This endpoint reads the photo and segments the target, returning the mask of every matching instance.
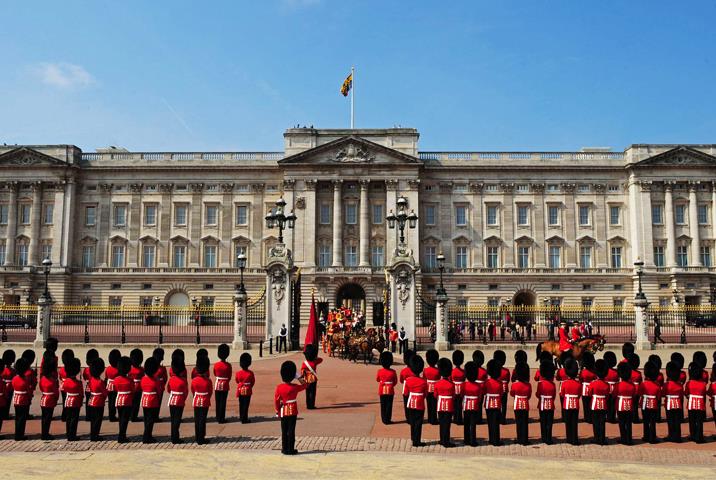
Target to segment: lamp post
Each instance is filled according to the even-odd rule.
[[[196,344],[201,344],[200,331],[199,327],[200,325],[199,304],[198,300],[195,295],[191,300],[194,309],[195,315],[194,317],[196,330]]]
[[[396,200],[397,213],[394,213],[392,209],[386,218],[389,229],[394,229],[397,225],[399,232],[399,246],[405,246],[405,234],[404,234],[406,225],[412,229],[416,228],[418,217],[412,209],[408,214],[407,209],[408,200],[402,196]]]
[[[284,211],[286,204],[285,199],[281,198],[275,203],[276,207],[274,211],[266,215],[265,219],[267,228],[279,228],[278,244],[283,244],[283,230],[286,228],[293,229],[295,225],[296,215],[292,212],[285,214]]]
[[[436,258],[440,275],[440,282],[439,287],[437,291],[438,296],[443,295],[441,296],[447,297],[446,291],[444,287],[443,279],[443,275],[445,267],[444,263],[445,261],[445,257],[441,251]]]
[[[153,300],[155,311],[155,320],[158,321],[159,326],[158,343],[161,344],[163,343],[163,318],[161,310],[161,298],[158,296],[154,296]]]
[[[46,302],[49,302],[51,299],[49,291],[49,275],[53,263],[47,256],[42,262],[43,271],[45,279],[45,282],[43,295]]]
[[[638,277],[638,290],[635,296],[635,300],[644,302],[646,300],[646,296],[643,291],[642,284],[642,277],[644,273],[643,269],[644,263],[641,259],[637,259],[634,263],[635,270]]]
[[[246,292],[244,282],[244,272],[246,265],[247,259],[246,255],[242,252],[237,257],[237,265],[240,270],[240,283],[238,288],[238,292],[245,294]]]

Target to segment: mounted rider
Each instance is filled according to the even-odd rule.
[[[558,332],[559,349],[561,353],[567,352],[572,350],[573,345],[571,340],[569,337],[567,330],[567,324],[564,320],[560,320]]]

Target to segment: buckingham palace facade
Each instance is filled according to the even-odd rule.
[[[136,153],[113,147],[87,153],[72,145],[0,146],[0,270],[4,303],[32,303],[45,288],[41,260],[51,258],[50,290],[57,303],[139,305],[158,297],[167,305],[186,305],[194,297],[207,304],[229,303],[240,275],[235,260],[240,252],[248,257],[245,279],[250,296],[258,293],[264,284],[267,252],[277,240],[278,231],[267,228],[264,219],[280,197],[297,216],[296,227],[283,233],[300,273],[302,294],[330,307],[341,302],[360,302],[369,317],[381,309],[386,279],[384,268],[396,246],[396,231],[388,228],[385,218],[403,196],[419,218],[417,228],[406,230],[407,242],[421,268],[416,279],[423,298],[433,298],[439,278],[435,260],[441,251],[446,256],[445,283],[452,305],[522,304],[629,305],[636,289],[635,260],[644,260],[644,289],[652,303],[668,304],[678,295],[687,303],[712,303],[716,289],[716,145],[631,145],[622,152],[591,148],[576,152],[426,152],[418,150],[418,131],[406,128],[356,130],[296,128],[285,131],[283,152],[171,153]]]

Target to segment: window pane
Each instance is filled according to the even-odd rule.
[[[655,205],[653,206],[652,207],[652,223],[655,224],[662,224],[662,209],[660,205]]]
[[[621,268],[622,264],[621,259],[621,254],[622,248],[620,247],[612,247],[611,250],[611,264],[612,268]]]
[[[664,265],[664,247],[662,246],[658,246],[654,247],[654,262],[656,267],[663,267]]]
[[[708,206],[706,205],[699,205],[698,208],[698,223],[701,224],[708,224]]]
[[[179,268],[184,268],[186,265],[186,246],[174,246],[174,267]]]
[[[175,209],[175,221],[176,225],[186,225],[187,215],[187,207],[183,205],[178,205]]]
[[[349,203],[347,204],[346,205],[346,224],[356,224],[357,222],[357,205],[354,203]]]
[[[0,224],[5,225],[8,223],[9,207],[8,205],[4,204],[0,206]]]
[[[154,245],[144,245],[143,248],[143,256],[142,254],[143,259],[142,266],[148,268],[154,267],[155,249]]]
[[[93,206],[89,206],[85,208],[85,225],[88,226],[94,226],[96,223],[96,208]]]
[[[518,247],[518,268],[529,268],[529,247],[523,247]]]
[[[372,223],[375,224],[382,224],[384,219],[383,206],[382,204],[374,204],[372,210],[373,216]]]
[[[49,204],[45,206],[44,213],[44,218],[43,223],[48,225],[53,223],[54,207],[54,206],[55,205]]]
[[[711,265],[710,247],[708,246],[702,246],[700,250],[701,256],[701,261],[704,267],[710,267]]]
[[[43,260],[47,258],[51,259],[52,255],[52,245],[50,244],[43,244],[42,247],[42,253],[41,260]]]
[[[320,205],[320,223],[323,224],[330,224],[331,222],[331,214],[330,205],[325,203]]]
[[[126,206],[115,206],[114,215],[114,226],[126,226]]]
[[[456,206],[455,210],[456,214],[456,225],[458,225],[462,226],[467,224],[466,217],[466,207],[464,206]]]
[[[497,247],[491,246],[493,247],[488,247],[487,256],[487,267],[490,268],[498,268],[498,247]]]
[[[487,211],[487,224],[490,225],[497,225],[497,207],[495,206],[488,206]]]
[[[677,224],[685,224],[685,212],[686,208],[685,205],[676,205],[675,210],[675,220]]]
[[[384,246],[373,246],[372,249],[372,265],[377,267],[384,266],[385,262],[384,257]]]
[[[216,268],[216,245],[205,245],[204,250],[204,268]]]
[[[236,213],[236,224],[239,225],[246,225],[248,222],[248,207],[244,205],[239,205],[241,206],[237,206]]]
[[[589,225],[589,210],[590,210],[588,206],[582,206],[584,205],[580,206],[579,207],[579,224],[582,225]]]
[[[425,221],[426,225],[435,225],[436,223],[436,210],[435,206],[431,205],[427,205],[425,209]]]
[[[610,224],[613,225],[618,225],[620,222],[620,207],[616,206],[611,206],[610,209]]]
[[[434,268],[437,266],[436,253],[436,247],[431,246],[427,246],[425,249],[425,263],[427,268]]]
[[[590,268],[591,266],[591,247],[581,247],[580,250],[580,267],[583,268]]]
[[[120,245],[116,245],[112,247],[112,258],[111,260],[113,268],[120,268],[124,266],[124,246]]]
[[[157,209],[156,205],[146,205],[145,208],[145,224],[148,225],[155,225],[156,223],[156,213]]]
[[[206,207],[206,225],[216,225],[217,221],[218,207],[213,205],[210,205]]]
[[[326,245],[321,245],[319,248],[319,267],[327,267],[331,265],[331,256],[332,250],[330,246]]]
[[[458,246],[456,249],[456,261],[455,266],[462,269],[467,268],[467,247],[463,246]]]
[[[528,223],[528,213],[529,211],[527,206],[518,206],[518,225],[527,225]]]
[[[561,267],[560,250],[560,246],[549,246],[549,264],[550,268],[556,269]]]
[[[550,206],[549,209],[549,225],[558,225],[559,221],[559,208],[556,206]]]
[[[82,263],[83,268],[90,268],[94,267],[94,256],[95,246],[83,246]]]

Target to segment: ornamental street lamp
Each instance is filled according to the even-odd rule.
[[[50,270],[52,265],[52,261],[47,256],[42,262],[44,277],[45,275],[45,280],[44,293],[43,293],[45,301],[49,302],[51,299],[49,291],[49,278]]]
[[[284,209],[286,205],[285,199],[281,198],[276,202],[276,206],[275,210],[266,215],[265,219],[267,228],[279,228],[278,244],[283,244],[283,230],[286,228],[293,229],[295,225],[296,216],[292,211],[288,214],[284,214]]]
[[[246,265],[247,257],[242,251],[237,257],[237,264],[240,270],[240,283],[238,288],[238,292],[245,294],[246,292],[244,282],[244,272]]]
[[[445,261],[445,257],[441,251],[436,257],[438,265],[440,276],[440,282],[439,287],[437,291],[436,298],[440,301],[447,301],[447,295],[446,291],[444,287],[443,278],[443,274],[445,267],[444,263]]]
[[[646,300],[646,297],[643,291],[642,286],[642,277],[644,273],[643,269],[644,263],[642,260],[638,259],[634,264],[638,278],[638,291],[635,296],[635,300]]]
[[[404,231],[407,223],[407,226],[412,229],[416,228],[418,217],[412,209],[409,214],[407,211],[407,206],[408,200],[402,196],[396,200],[397,210],[397,214],[394,214],[392,209],[386,218],[389,228],[391,229],[395,228],[397,223],[399,231],[399,245],[405,245],[405,240]]]

